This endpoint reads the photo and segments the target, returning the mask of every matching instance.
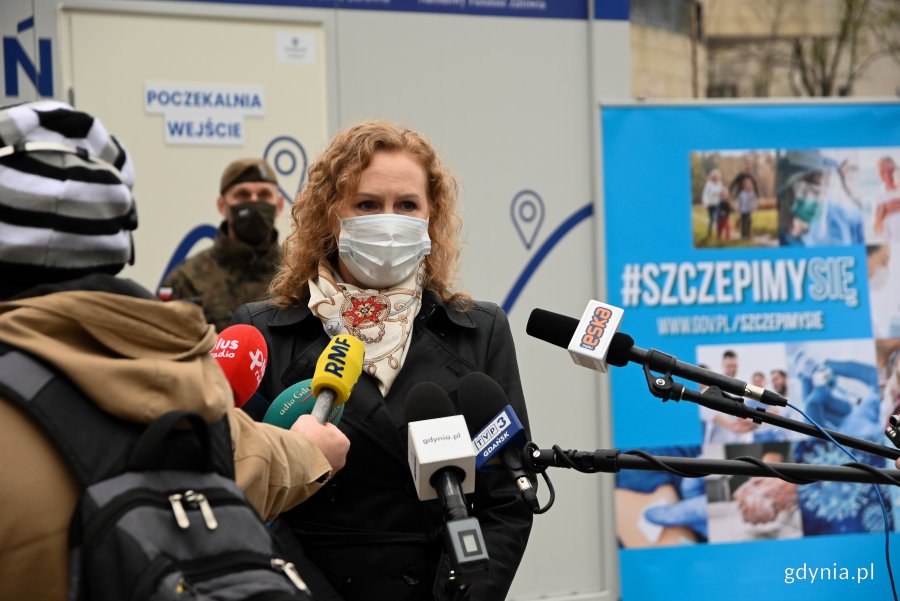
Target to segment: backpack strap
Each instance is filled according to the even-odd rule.
[[[0,342],[0,395],[18,406],[35,421],[66,458],[81,488],[126,471],[136,443],[148,428],[144,425],[120,419],[102,410],[54,368],[32,355]],[[163,454],[168,459],[153,464],[176,469],[198,469],[195,457],[198,451],[205,454],[201,469],[211,469],[229,478],[234,478],[233,452],[227,417],[214,424],[208,424],[197,415],[191,429],[162,435],[168,442]],[[156,437],[183,419],[181,414],[168,428],[158,427]],[[195,435],[195,421],[203,423],[203,433]]]
[[[123,469],[125,453],[143,429],[142,425],[126,422],[102,411],[79,390],[52,368],[30,355],[6,345],[0,344],[0,393],[25,411],[54,442],[67,459],[75,477],[82,488],[102,479],[107,475]]]
[[[173,436],[177,435],[176,426],[184,420],[190,425],[190,431],[196,438],[196,445],[189,452],[192,456],[184,458],[185,464],[197,471],[212,471],[210,430],[207,424],[198,413],[184,411],[173,411],[163,415],[150,424],[144,431],[132,450],[128,462],[129,471],[159,470],[166,467],[165,459]]]

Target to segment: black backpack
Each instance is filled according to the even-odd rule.
[[[0,395],[22,407],[55,443],[66,458],[82,490],[69,530],[70,579],[69,601],[137,600],[280,601],[310,600],[309,591],[292,564],[280,558],[274,537],[234,481],[231,438],[226,418],[209,425],[197,413],[179,412],[167,413],[147,426],[124,421],[102,411],[54,369],[28,354],[0,343]]]

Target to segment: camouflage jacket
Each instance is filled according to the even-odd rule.
[[[158,297],[164,300],[182,300],[192,302],[201,306],[208,321],[220,332],[231,324],[232,314],[242,304],[265,299],[269,283],[281,260],[281,252],[276,232],[269,247],[261,250],[250,246],[243,242],[229,237],[225,229],[227,225],[223,222],[212,247],[186,259],[167,275],[158,290]]]

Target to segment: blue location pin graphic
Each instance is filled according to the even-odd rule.
[[[516,194],[511,203],[511,218],[516,229],[526,248],[530,250],[544,219],[544,205],[540,196],[532,190],[523,190]]]
[[[277,137],[270,141],[264,151],[263,156],[274,168],[278,176],[279,188],[283,196],[287,199],[288,203],[292,203],[302,187],[305,180],[308,163],[306,153],[301,143],[292,137],[286,135]]]

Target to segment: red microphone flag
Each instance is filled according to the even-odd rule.
[[[210,353],[218,362],[231,386],[236,407],[241,407],[248,401],[258,387],[265,372],[268,356],[267,345],[261,333],[255,327],[245,324],[237,324],[224,329],[218,336],[215,346]]]

